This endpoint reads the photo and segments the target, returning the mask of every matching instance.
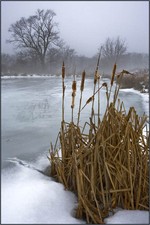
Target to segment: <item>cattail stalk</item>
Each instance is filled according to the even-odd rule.
[[[93,95],[95,94],[96,85],[99,78],[99,76],[98,72],[100,60],[102,48],[102,46],[101,46],[98,58],[95,72],[94,78],[94,82]],[[94,112],[94,99],[93,97],[92,105],[91,114],[91,118],[93,118]],[[95,116],[94,118],[94,124],[95,122]]]
[[[117,66],[116,63],[115,63],[113,67],[111,79],[110,88],[109,92],[108,101],[107,105],[109,106],[109,102],[111,94],[113,84],[115,76]]]
[[[122,72],[121,73],[117,75],[117,79],[115,91],[114,98],[114,104],[115,104],[117,99],[121,84],[122,79],[124,74],[127,74],[134,75],[126,70],[122,70]]]
[[[84,109],[86,105],[90,103],[92,100],[93,102],[94,96],[92,95],[86,102],[85,104],[80,111],[80,112]]]
[[[116,63],[115,63],[113,68],[111,80],[111,87],[113,84],[116,71]]]
[[[84,89],[85,75],[86,75],[85,70],[82,72],[82,77],[80,89],[81,93],[80,96],[80,100],[79,107],[78,114],[77,127],[79,124],[80,114],[81,108],[82,98],[82,94]]]
[[[103,86],[107,86],[106,82],[105,84],[104,82],[93,95],[87,100],[85,104],[80,111],[80,112],[84,109],[86,105],[90,103],[90,102],[94,100],[94,96],[98,93],[97,92],[101,91],[100,90]]]
[[[94,96],[95,91],[98,78],[98,70],[100,58],[100,52],[99,54],[97,64],[94,76],[94,83],[93,94]],[[91,116],[91,120],[93,118],[94,114],[94,97],[92,100]],[[95,122],[95,116],[94,118],[94,124]]]
[[[62,115],[61,130],[61,134],[62,142],[61,140],[62,148],[62,157],[64,158],[65,153],[64,150],[65,152],[64,143],[64,103],[65,89],[64,81],[65,77],[65,66],[63,61],[62,70]]]
[[[98,91],[98,127],[100,123],[100,91]],[[98,90],[100,87],[100,76],[99,74],[98,81]]]
[[[62,93],[63,91],[62,100],[62,122],[64,122],[64,103],[65,89],[64,81],[65,75],[65,66],[63,61],[62,70]]]

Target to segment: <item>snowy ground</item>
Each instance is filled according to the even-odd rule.
[[[74,224],[85,223],[84,221],[75,219],[73,216],[73,210],[77,201],[77,200],[74,194],[68,191],[65,191],[63,185],[56,182],[51,178],[40,173],[36,169],[42,170],[43,163],[47,164],[47,159],[46,161],[44,156],[42,158],[34,163],[39,168],[33,169],[33,166],[30,162],[30,165],[23,161],[16,159],[12,159],[9,161],[14,161],[15,165],[10,169],[4,169],[2,175],[2,185],[1,198],[2,210],[1,212],[2,224],[54,224],[52,223],[61,224]]]
[[[103,221],[107,224],[149,224],[149,213],[148,211],[134,210],[125,210],[119,209],[114,215],[109,217],[110,218],[108,218]]]
[[[2,189],[1,194],[2,198],[1,201],[2,207],[1,216],[2,220],[2,224],[85,224],[85,221],[74,218],[74,210],[77,204],[77,199],[75,195],[71,192],[65,190],[62,184],[56,182],[51,178],[44,175],[37,171],[37,169],[42,171],[47,163],[44,156],[39,158],[36,162],[28,164],[27,165],[25,161],[21,161],[16,158],[11,160],[15,162],[15,166],[8,170],[4,169],[2,175]],[[149,211],[127,210],[117,209],[115,214],[110,216],[103,221],[107,224],[149,224]],[[34,168],[36,164],[37,168]]]
[[[54,141],[59,130],[61,118],[61,85],[60,78],[34,78],[30,79],[4,79],[2,83],[2,163],[3,167],[2,171],[1,188],[1,223],[6,224],[85,224],[85,221],[74,218],[74,210],[77,204],[77,199],[74,194],[64,189],[63,185],[56,182],[51,178],[43,174],[43,172],[49,164],[47,157],[50,140]],[[111,215],[105,219],[105,223],[110,224],[149,224],[149,211],[132,211],[119,209],[113,216]],[[138,113],[142,114],[145,111],[147,115],[149,111],[148,104],[148,94],[142,94],[132,89],[127,90],[123,89],[120,93],[120,97],[124,99],[127,106],[134,105],[137,109]],[[92,86],[93,82],[89,79],[86,84],[86,89],[84,93],[83,100],[85,102],[92,92]],[[71,104],[71,79],[66,80],[66,98]],[[66,105],[66,110],[65,115],[67,121],[70,121],[70,105]],[[87,108],[83,113],[81,117],[83,121],[89,114],[90,110]],[[104,102],[101,107],[104,108]],[[78,96],[75,97],[77,101]],[[102,98],[104,93],[102,92]]]

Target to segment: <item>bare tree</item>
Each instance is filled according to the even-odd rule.
[[[56,14],[51,10],[46,10],[46,11],[38,9],[35,15],[31,16],[27,19],[23,17],[18,21],[10,26],[9,31],[11,34],[11,38],[7,41],[10,43],[15,43],[16,48],[28,49],[28,50],[36,53],[39,58],[40,61],[43,68],[44,68],[45,64],[45,59],[48,49],[53,46],[57,46],[60,44],[60,40],[57,23],[54,22],[54,17]]]
[[[126,53],[127,48],[126,44],[124,40],[120,39],[120,37],[117,37],[114,41],[114,39],[107,38],[105,42],[102,46],[102,53],[104,58],[111,59],[115,59],[113,60],[117,61],[117,59],[125,53]]]

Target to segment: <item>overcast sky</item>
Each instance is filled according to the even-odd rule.
[[[128,48],[128,52],[149,53],[149,1],[77,1],[1,1],[1,49],[2,53],[13,53],[13,46],[9,44],[6,44],[6,40],[10,35],[8,31],[10,24],[14,23],[22,17],[28,17],[34,14],[37,9],[52,9],[56,14],[55,21],[59,23],[60,37],[72,48],[80,55],[84,55],[90,57],[96,54],[101,44],[105,41],[107,37],[114,38],[119,36],[126,41]]]

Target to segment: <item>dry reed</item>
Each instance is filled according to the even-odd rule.
[[[80,94],[80,100],[78,114],[77,127],[79,125],[80,115],[81,108],[82,98],[82,94],[84,90],[85,74],[86,76],[85,69],[82,73],[82,76],[80,89],[81,93]]]
[[[90,97],[82,108],[82,111],[90,101],[94,101],[94,96],[99,92],[102,87],[106,87],[107,107],[102,119],[96,127],[91,118],[90,123],[86,122],[85,125],[88,125],[91,133],[87,134],[80,130],[79,123],[79,114],[77,125],[73,124],[73,118],[71,123],[64,122],[64,131],[59,133],[61,147],[62,157],[59,157],[58,150],[51,147],[50,157],[49,158],[51,162],[51,175],[55,177],[58,181],[64,184],[65,188],[74,192],[75,192],[78,198],[78,206],[76,210],[76,218],[85,218],[88,223],[102,224],[110,211],[112,212],[114,208],[121,207],[124,209],[132,209],[149,210],[149,176],[148,172],[149,164],[149,150],[148,143],[149,137],[148,132],[143,135],[143,128],[146,126],[147,116],[143,115],[142,117],[138,116],[134,107],[130,107],[129,111],[126,112],[124,105],[118,98],[118,96],[120,85],[116,84],[113,101],[109,103],[112,88],[116,71],[116,65],[114,65],[109,92],[107,83],[103,83],[97,90],[94,89],[93,96]],[[75,98],[76,86],[75,80],[73,82],[72,89],[73,93],[72,98]],[[118,79],[121,83],[121,77],[129,71],[123,70],[119,75]],[[83,81],[85,77],[82,73],[81,90],[81,96],[83,91]],[[79,104],[79,111],[78,113],[81,113],[81,101]],[[72,99],[72,106],[74,106],[74,100]],[[94,76],[94,86],[96,81]]]

